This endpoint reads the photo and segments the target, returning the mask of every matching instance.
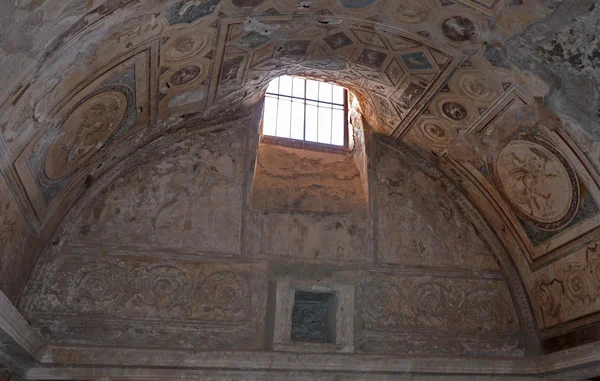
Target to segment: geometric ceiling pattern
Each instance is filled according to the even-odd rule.
[[[241,103],[258,92],[262,94],[264,86],[272,79],[286,73],[324,79],[330,78],[362,95],[376,112],[379,130],[388,134],[392,132],[401,135],[422,110],[427,100],[435,94],[461,60],[461,55],[431,42],[419,35],[411,35],[390,29],[374,28],[368,24],[341,22],[334,27],[324,26],[315,20],[302,22],[293,18],[271,16],[263,22],[259,18],[252,21],[273,31],[267,35],[254,31],[247,32],[247,23],[223,23],[215,59],[216,68],[220,68],[218,79],[208,97],[211,104]],[[290,25],[288,31],[275,26],[283,24]]]

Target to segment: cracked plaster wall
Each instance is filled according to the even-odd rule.
[[[266,284],[275,281],[306,281],[355,285],[357,290],[355,334],[358,353],[430,353],[466,355],[523,355],[526,345],[506,281],[487,243],[479,236],[466,215],[447,193],[444,180],[423,173],[403,157],[403,145],[376,143],[376,156],[370,159],[373,177],[368,181],[374,208],[366,208],[364,199],[351,210],[321,210],[267,211],[254,209],[250,200],[257,134],[245,127],[257,119],[245,118],[212,132],[189,128],[153,143],[128,164],[131,169],[112,172],[102,186],[96,185],[63,222],[51,245],[41,257],[20,308],[28,319],[51,342],[92,345],[131,345],[144,347],[217,349],[259,349],[265,347]],[[353,190],[363,192],[353,160],[342,155],[342,162],[354,168]],[[356,202],[351,195],[340,195],[340,201]],[[292,188],[299,180],[293,176],[285,179]]]
[[[286,4],[284,13],[310,15],[331,6],[321,21],[344,26],[335,14],[368,19],[370,24],[400,25],[411,33],[448,45],[464,54],[474,55],[471,64],[484,72],[494,71],[502,80],[515,74],[514,80],[558,115],[556,125],[569,132],[596,168],[600,169],[597,104],[597,25],[598,11],[591,0],[541,1],[515,1],[503,3],[492,15],[482,16],[466,0],[459,3],[423,1],[424,7],[411,8],[393,1],[378,1],[377,6],[354,9],[352,2],[330,1],[304,2],[292,9]],[[103,69],[113,58],[154,37],[163,36],[163,47],[172,47],[183,24],[165,26],[166,8],[176,2],[115,0],[39,1],[19,0],[0,3],[0,25],[12,25],[0,33],[0,73],[3,79],[0,97],[14,103],[7,109],[1,108],[0,127],[9,149],[1,152],[3,171],[7,171],[23,147],[36,132],[50,125],[48,114],[60,99],[91,73]],[[66,211],[87,186],[83,180],[69,189],[75,190],[64,203],[53,207],[57,213],[40,222],[35,222],[24,201],[34,195],[24,195],[14,174],[4,172],[0,184],[0,223],[4,228],[0,237],[2,279],[0,287],[13,301],[17,302],[38,252]],[[184,62],[162,62],[165,71],[160,81],[160,98],[167,96],[160,107],[165,120],[156,129],[148,128],[141,136],[155,136],[181,120],[178,111],[198,115],[198,105],[208,98],[206,82],[168,88],[170,80]],[[241,246],[254,247],[254,251],[284,252],[292,245],[259,240],[269,230],[287,220],[282,215],[246,215],[240,226],[261,226],[245,235],[240,233]],[[272,12],[268,7],[244,7],[245,1],[221,1],[212,16],[195,24],[207,45],[214,44],[216,29],[210,25],[227,16],[236,17],[256,13],[250,20],[258,20],[260,13]],[[448,39],[442,32],[441,24],[447,16],[458,14],[474,19],[477,28],[472,41],[464,42]],[[416,139],[428,150],[445,152],[455,126],[445,130],[435,123],[426,123],[411,129],[428,133]],[[195,222],[192,215],[185,221],[172,216],[173,205],[167,201],[158,217],[147,211],[144,229],[154,229],[171,224],[186,231],[186,224]],[[188,232],[182,243],[213,249],[230,249],[234,246],[215,231],[197,237]],[[441,93],[441,98],[456,100],[462,84],[477,83],[464,80],[473,68],[461,67],[450,82],[453,94]],[[99,157],[107,169],[148,140],[140,139],[126,142],[112,162]],[[419,244],[399,241],[389,245],[410,253],[409,260],[418,263]],[[365,195],[373,190],[365,182],[365,160],[355,156]],[[185,193],[176,175],[173,189],[163,186],[167,197]],[[154,244],[162,239],[173,244],[175,240],[167,228],[167,233],[156,233],[158,237],[147,241]],[[309,258],[319,249],[315,246],[305,251],[292,251],[293,255]],[[434,109],[435,116],[427,115],[427,122],[450,121]],[[218,215],[224,223],[237,222],[239,215]],[[486,95],[494,80],[485,81],[483,90],[476,86],[471,88]],[[395,216],[392,210],[385,218],[404,223],[403,216]],[[89,170],[90,180],[102,176],[103,171]],[[467,122],[453,123],[462,134]],[[478,98],[482,110],[493,105]],[[367,250],[368,257],[377,257],[378,249]],[[192,1],[183,13],[193,9],[200,3]],[[277,29],[275,34],[285,39],[287,32]],[[311,218],[301,217],[302,223],[310,226]],[[262,32],[263,22],[250,27]],[[291,243],[298,237],[285,231]],[[360,228],[380,234],[363,223]],[[374,87],[376,91],[388,91],[379,84]],[[358,256],[358,251],[347,250],[348,255]],[[478,109],[471,107],[469,113],[476,116]],[[506,41],[513,33],[518,33],[512,41]],[[336,247],[325,239],[320,239],[324,244]],[[541,22],[527,25],[547,15]],[[521,73],[511,61],[525,70]],[[463,100],[474,96],[467,92]],[[376,196],[369,196],[369,202],[376,200]],[[387,78],[373,77],[388,83]],[[508,59],[502,57],[505,47]]]
[[[252,197],[252,206],[259,210],[293,210],[335,213],[345,213],[355,210],[366,210],[367,202],[362,186],[361,176],[354,162],[352,154],[312,151],[267,144],[262,144],[259,149],[253,184]]]

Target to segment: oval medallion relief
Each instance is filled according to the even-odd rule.
[[[52,180],[61,179],[72,173],[87,163],[95,153],[101,149],[104,144],[119,127],[125,117],[128,107],[128,97],[123,91],[111,90],[93,95],[78,105],[74,109],[64,120],[59,132],[50,145],[45,164],[45,171],[48,178]]]
[[[428,144],[433,148],[442,149],[450,145],[455,137],[455,133],[448,128],[445,128],[438,124],[434,123],[427,122],[421,126],[421,130],[425,139],[426,139]]]
[[[516,140],[504,147],[497,156],[495,162],[495,182],[507,201],[519,215],[537,227],[549,230],[557,229],[569,223],[576,213],[579,203],[579,189],[577,177],[566,159],[550,145],[526,140]]]
[[[201,51],[212,43],[210,35],[195,35],[191,34],[189,35],[181,36],[176,39],[169,41],[165,46],[164,52],[166,60],[173,61],[181,60],[192,56]]]
[[[170,83],[175,86],[180,86],[188,83],[194,80],[201,74],[202,70],[199,66],[194,65],[190,65],[178,70],[172,75],[170,79]]]
[[[445,115],[449,118],[455,121],[459,121],[464,120],[467,116],[467,111],[464,106],[458,103],[454,102],[447,102],[442,105],[442,110]]]
[[[459,16],[455,16],[445,20],[442,25],[442,31],[445,36],[450,39],[454,41],[463,42],[469,40],[475,32],[475,26],[473,22],[469,19],[464,17]]]

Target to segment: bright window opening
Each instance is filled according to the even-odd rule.
[[[287,76],[283,76],[271,81],[266,94],[262,131],[263,135],[263,141],[305,146],[330,146],[344,148],[348,146],[348,97],[347,90],[337,85],[302,78]]]

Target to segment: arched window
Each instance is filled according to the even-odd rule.
[[[347,149],[348,145],[348,94],[345,88],[333,84],[290,76],[283,76],[271,81],[266,95],[262,129],[262,142],[274,143],[309,148]]]

